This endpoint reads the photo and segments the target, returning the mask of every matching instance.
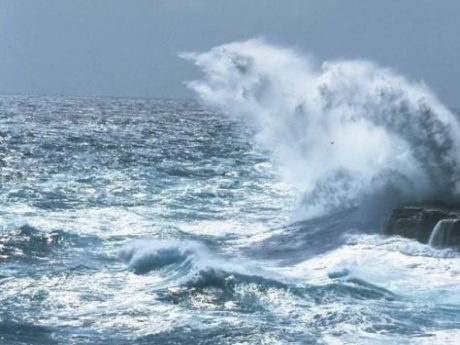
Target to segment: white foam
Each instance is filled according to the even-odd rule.
[[[388,238],[376,235],[356,235],[350,238],[349,244],[344,245],[337,249],[315,257],[291,267],[286,267],[281,269],[284,275],[310,283],[324,284],[330,282],[329,274],[336,272],[348,272],[347,277],[354,277],[389,290],[399,295],[414,298],[425,299],[430,303],[460,303],[460,253],[450,250],[437,250],[427,245],[403,238]]]

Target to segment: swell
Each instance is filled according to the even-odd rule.
[[[129,265],[136,274],[149,274],[149,272],[162,275],[161,284],[155,288],[162,299],[178,301],[178,300],[187,301],[192,294],[210,289],[213,291],[218,290],[221,297],[226,301],[238,294],[242,287],[253,286],[257,291],[264,293],[271,289],[287,291],[295,296],[314,300],[318,303],[329,303],[332,299],[338,301],[345,296],[361,299],[385,299],[392,300],[397,297],[389,291],[351,276],[348,271],[330,273],[330,283],[319,285],[309,285],[294,283],[279,273],[272,272],[259,267],[252,267],[235,258],[224,258],[212,252],[201,243],[189,241],[167,240],[138,240],[123,247],[119,253],[119,257]],[[175,286],[179,289],[171,289]]]
[[[202,80],[187,83],[204,103],[245,123],[256,131],[256,139],[271,151],[286,173],[286,177],[303,192],[298,212],[301,218],[310,217],[358,206],[371,218],[403,202],[416,202],[433,199],[449,203],[459,202],[460,192],[460,127],[458,119],[441,103],[425,84],[411,82],[390,70],[366,61],[331,61],[317,67],[311,60],[293,51],[271,45],[262,40],[251,40],[222,45],[203,53],[188,53],[181,56],[194,62],[204,73]]]
[[[52,334],[53,330],[49,328],[42,326],[26,323],[17,322],[12,320],[4,320],[0,319],[0,331],[2,342],[13,344],[41,344],[45,345],[50,344],[57,344],[57,342],[53,339]]]
[[[17,260],[31,262],[43,260],[55,257],[62,250],[73,247],[85,248],[91,245],[97,244],[101,241],[97,236],[82,236],[63,230],[44,231],[33,227],[27,224],[21,226],[3,230],[0,235],[0,263],[3,262]]]

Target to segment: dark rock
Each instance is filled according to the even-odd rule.
[[[437,223],[442,220],[447,219],[456,219],[460,218],[460,210],[440,205],[436,206],[406,206],[394,209],[392,214],[385,226],[384,231],[385,235],[399,235],[408,238],[415,239],[422,243],[428,243],[431,235]],[[454,243],[446,243],[447,246],[452,245],[458,245]]]

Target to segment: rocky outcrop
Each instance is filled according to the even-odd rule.
[[[436,246],[460,246],[460,223],[452,220],[460,219],[460,209],[444,206],[403,206],[405,207],[396,208],[393,212],[385,226],[384,231],[385,235],[399,235],[408,238],[415,239],[422,243],[427,243],[429,242],[435,228],[440,221],[447,220],[453,221],[446,221],[438,227],[438,233],[434,238],[438,238]]]

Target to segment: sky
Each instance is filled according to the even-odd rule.
[[[442,101],[453,107],[460,107],[460,0],[0,0],[0,93],[167,98],[192,98],[192,93],[184,86],[184,81],[199,78],[199,72],[194,66],[178,57],[179,52],[192,51],[203,51],[220,44],[262,36],[270,42],[287,47],[292,47],[315,57],[318,61],[340,59],[369,59],[382,66],[391,67],[412,80],[421,80],[430,86]]]

